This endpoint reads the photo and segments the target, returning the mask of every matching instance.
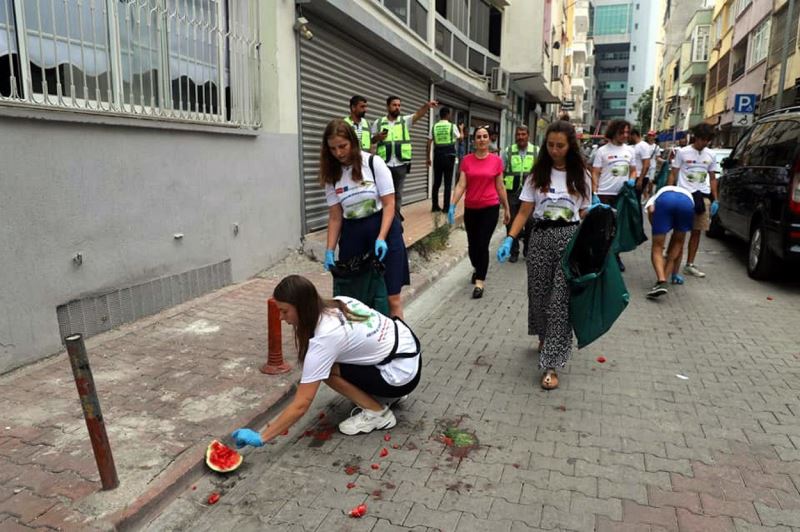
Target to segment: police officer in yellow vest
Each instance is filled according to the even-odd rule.
[[[354,95],[350,100],[350,115],[344,118],[345,122],[352,126],[356,133],[357,138],[359,138],[362,151],[371,151],[372,143],[372,136],[369,122],[364,118],[367,111],[367,99],[359,95]]]
[[[516,128],[515,137],[516,143],[508,147],[503,153],[505,171],[504,176],[504,183],[509,203],[512,223],[518,212],[521,204],[519,196],[526,178],[532,171],[539,149],[534,145],[529,143],[529,131],[527,126],[521,125]],[[521,234],[513,241],[509,261],[517,262],[519,255],[519,240],[523,241],[523,256],[527,255],[528,239],[533,221],[528,220]],[[511,228],[509,223],[507,230]]]
[[[448,212],[449,208],[456,155],[456,143],[461,138],[457,126],[450,121],[451,110],[447,107],[442,107],[439,112],[440,119],[431,129],[427,144],[427,151],[428,155],[427,166],[433,166],[432,212]],[[439,189],[444,182],[444,208],[439,208]],[[430,151],[433,144],[433,161],[431,161]]]
[[[412,152],[410,129],[414,124],[427,114],[428,110],[437,106],[438,102],[434,100],[426,102],[412,115],[400,116],[401,101],[399,97],[392,95],[386,99],[387,115],[373,122],[372,127],[372,139],[377,145],[375,153],[385,161],[391,172],[395,190],[396,211],[402,220],[401,210],[403,185],[411,164]]]

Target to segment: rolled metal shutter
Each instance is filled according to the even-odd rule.
[[[434,85],[434,98],[439,101],[440,104],[465,111],[469,111],[469,103],[468,99],[458,95],[455,93]]]
[[[370,45],[358,42],[354,37],[343,35],[322,21],[314,25],[314,36],[312,40],[300,39],[300,81],[301,127],[304,217],[305,233],[326,228],[328,210],[322,188],[318,184],[319,159],[323,132],[326,124],[334,118],[341,118],[349,114],[349,100],[355,93],[366,97],[369,105],[366,117],[370,124],[385,114],[385,99],[391,94],[401,97],[403,115],[414,113],[429,97],[429,84],[428,80],[378,55],[369,52]],[[411,131],[413,154],[412,169],[405,180],[403,204],[428,198],[428,174],[424,157],[429,126],[429,114],[415,124]]]
[[[499,124],[501,117],[501,110],[493,107],[472,103],[469,108],[470,116]]]

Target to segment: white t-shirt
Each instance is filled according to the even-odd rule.
[[[691,145],[678,149],[672,161],[672,168],[679,168],[678,175],[677,185],[687,190],[691,193],[699,191],[705,194],[711,194],[710,183],[710,177],[716,170],[716,160],[712,152],[706,147],[700,153]]]
[[[658,158],[661,154],[662,150],[656,143],[651,146],[652,152],[650,159],[650,165],[648,171],[648,176],[652,181],[655,177],[656,169],[658,165]]]
[[[637,176],[641,176],[644,162],[646,160],[651,160],[652,154],[654,147],[647,143],[646,141],[642,140],[634,146],[635,161],[634,159]],[[648,174],[649,176],[649,169]]]
[[[535,203],[533,218],[540,220],[561,220],[571,222],[580,222],[580,210],[590,207],[591,189],[591,177],[586,174],[586,188],[589,198],[570,194],[567,187],[567,173],[563,171],[552,169],[551,176],[550,191],[544,192],[535,187],[532,176],[526,179],[520,195],[520,201]]]
[[[678,186],[674,186],[670,185],[661,187],[656,194],[652,196],[645,204],[645,208],[648,209],[654,205],[659,196],[666,192],[678,192],[693,200],[692,195],[686,190]]]
[[[599,195],[617,195],[626,181],[631,178],[630,173],[631,165],[633,165],[635,157],[633,148],[628,145],[623,145],[617,146],[612,143],[608,143],[598,149],[593,161],[593,167],[602,169],[598,180],[598,189],[594,192]]]
[[[342,167],[342,175],[335,185],[326,184],[325,188],[326,204],[330,207],[341,203],[344,219],[350,219],[364,218],[382,210],[381,197],[395,192],[391,174],[385,162],[378,156],[373,156],[373,164],[376,176],[373,176],[369,166],[370,153],[361,151],[361,159],[362,181],[356,184],[352,179],[352,166]]]
[[[309,344],[302,370],[301,383],[310,383],[324,380],[329,377],[334,363],[341,363],[366,366],[375,365],[384,360],[391,352],[395,342],[395,323],[397,324],[398,338],[397,353],[417,353],[416,357],[398,358],[382,366],[377,366],[384,380],[391,385],[400,386],[408,383],[416,376],[419,365],[419,355],[412,332],[400,321],[395,322],[377,311],[352,298],[340,296],[335,298],[344,302],[353,313],[368,316],[364,321],[347,320],[344,314],[336,309],[322,313]]]
[[[397,121],[401,120],[405,121],[406,127],[409,131],[410,136],[410,130],[413,124],[413,115],[406,115],[404,116],[399,116],[395,121],[391,120],[387,117],[384,117],[388,123],[388,127],[392,127]],[[408,164],[408,162],[400,161],[394,152],[389,160],[386,163],[388,167],[394,167]],[[372,135],[374,136],[378,134],[380,130],[379,128],[383,119],[380,118],[373,121],[371,128]]]

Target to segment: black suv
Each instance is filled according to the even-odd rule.
[[[725,230],[749,242],[747,269],[750,276],[757,279],[768,279],[781,261],[792,262],[800,261],[800,107],[791,107],[778,110],[761,117],[741,139],[729,157],[723,161],[724,174],[719,183],[719,211],[712,221],[708,236],[715,237],[723,235]]]

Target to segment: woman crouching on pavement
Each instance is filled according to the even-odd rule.
[[[569,290],[561,265],[562,256],[580,221],[591,204],[591,179],[580,151],[574,127],[566,121],[556,121],[546,129],[545,146],[540,151],[540,155],[520,194],[521,207],[506,238],[497,253],[498,261],[503,262],[509,257],[512,243],[533,213],[534,225],[529,238],[527,262],[528,278],[528,334],[539,336],[539,369],[544,371],[540,386],[549,390],[557,388],[559,383],[556,368],[564,368],[570,356],[573,342],[573,333],[569,318]]]
[[[355,403],[360,411],[340,423],[339,430],[348,435],[371,432],[376,429],[388,429],[396,426],[396,419],[389,406],[380,403],[375,397],[399,399],[412,392],[419,384],[421,368],[421,353],[419,340],[407,325],[398,318],[391,319],[353,298],[341,297],[322,299],[313,284],[303,276],[291,275],[282,280],[276,287],[273,294],[279,308],[281,319],[293,326],[302,374],[298,388],[292,401],[276,420],[260,433],[247,428],[238,429],[232,434],[237,446],[260,446],[279,435],[292,426],[310,409],[321,382]]]

